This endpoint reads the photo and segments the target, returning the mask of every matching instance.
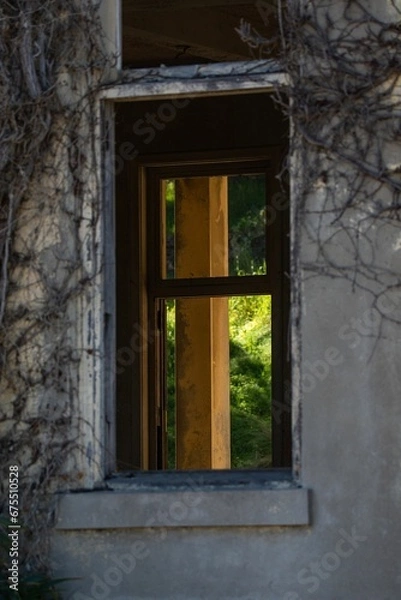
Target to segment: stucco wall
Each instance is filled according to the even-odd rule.
[[[365,294],[353,290],[350,283],[321,276],[311,277],[308,269],[303,272],[301,325],[302,347],[301,370],[303,375],[301,485],[310,491],[310,525],[254,526],[248,524],[248,509],[236,506],[245,525],[181,527],[183,519],[192,509],[192,503],[171,491],[149,510],[151,528],[141,529],[129,519],[130,509],[121,503],[121,514],[131,528],[76,530],[56,530],[53,556],[59,573],[83,578],[70,586],[72,599],[176,599],[298,600],[313,597],[323,600],[393,600],[401,594],[401,580],[399,571],[401,486],[399,425],[401,414],[399,392],[400,330],[394,326],[385,327],[381,341],[376,342],[377,316]],[[389,227],[376,236],[377,260],[393,260],[399,252],[399,232]],[[401,297],[392,293],[380,305],[386,311],[400,311]],[[315,250],[305,229],[302,238],[305,262]],[[195,483],[191,484],[201,509],[205,491]],[[138,511],[138,492],[132,491],[132,511]],[[230,497],[222,514],[227,514],[236,501]],[[266,510],[275,503],[268,495],[264,499]],[[319,198],[311,196],[309,208],[316,207]],[[86,496],[81,496],[83,509],[89,513]],[[94,511],[99,504],[94,493],[92,506]],[[122,489],[106,493],[120,494]]]
[[[294,408],[301,434],[299,480],[284,490],[273,484],[255,487],[254,507],[229,489],[212,520],[210,501],[211,488],[197,477],[182,482],[180,489],[161,487],[152,490],[128,489],[124,481],[108,491],[94,491],[94,485],[102,487],[105,390],[103,386],[103,332],[104,291],[103,278],[103,223],[92,197],[100,192],[94,180],[82,216],[83,262],[95,276],[87,295],[81,295],[71,310],[73,338],[79,358],[73,395],[82,412],[81,450],[75,470],[83,475],[76,486],[88,490],[74,496],[74,505],[81,519],[75,524],[66,507],[72,494],[63,497],[52,539],[52,557],[55,576],[79,578],[64,584],[65,597],[75,600],[223,600],[303,600],[312,597],[322,600],[393,600],[401,596],[401,578],[399,569],[401,485],[400,465],[401,441],[399,430],[401,407],[399,400],[401,347],[401,329],[395,322],[379,320],[373,308],[383,284],[373,283],[369,294],[344,277],[335,278],[311,268],[319,257],[316,217],[327,189],[342,185],[335,167],[323,181],[317,172],[315,185],[310,188],[302,214],[297,213],[297,185],[293,191],[294,236],[299,243],[299,264],[295,265],[300,282],[299,320],[296,327],[297,367],[301,379],[294,378]],[[369,268],[382,274],[385,266],[400,270],[400,230],[396,224],[384,223],[369,229]],[[338,259],[351,255],[343,233],[345,224],[351,225],[358,219],[353,211],[343,217],[340,225],[327,215],[323,231],[334,236],[331,250]],[[394,292],[382,295],[379,308],[386,317],[400,316],[401,294]],[[62,245],[65,220],[58,219],[56,230],[48,236],[44,250]],[[98,524],[108,500],[99,494],[113,495],[110,518]],[[397,148],[388,155],[388,163],[396,162]],[[397,20],[391,9],[384,16]],[[52,197],[48,197],[45,205],[50,210]],[[25,297],[25,304],[38,299]],[[376,200],[373,190],[369,201]]]
[[[392,286],[401,263],[400,230],[396,222],[369,223],[368,227],[358,211],[351,210],[336,220],[338,205],[327,200],[334,189],[338,203],[347,192],[343,178],[349,166],[340,162],[330,166],[323,179],[317,171],[300,212],[297,179],[302,176],[298,168],[294,170],[293,203],[293,239],[298,243],[294,274],[299,280],[299,305],[294,307],[297,323],[295,329],[294,417],[301,434],[298,486],[309,493],[297,503],[294,496],[301,490],[295,486],[285,492],[291,495],[287,504],[269,488],[257,493],[252,507],[233,493],[213,490],[213,494],[227,494],[212,517],[205,506],[210,506],[210,489],[196,477],[181,481],[184,491],[166,487],[147,490],[129,488],[124,481],[108,491],[75,496],[70,508],[82,503],[82,512],[77,521],[68,511],[69,501],[60,504],[59,519],[53,540],[53,556],[57,574],[82,578],[68,585],[70,599],[159,600],[303,600],[312,597],[324,600],[393,600],[401,596],[401,577],[399,569],[401,488],[399,423],[401,418],[400,389],[401,331],[397,321],[401,310],[401,294],[393,287],[384,294],[386,280]],[[326,248],[337,261],[351,264],[355,257],[346,232],[351,229],[365,237],[357,259],[369,265],[370,272],[377,275],[364,290],[351,279],[315,268],[321,257],[321,239],[330,240]],[[388,20],[397,19],[396,9],[383,2],[376,16]],[[339,3],[333,8],[333,18],[340,23],[344,6]],[[110,496],[110,518],[97,518]],[[386,156],[388,165],[396,163],[397,148],[392,148]],[[373,189],[363,189],[372,204],[379,199]],[[283,505],[292,517],[288,522],[283,518]],[[320,222],[317,216],[324,206],[327,211]],[[278,522],[269,520],[272,513],[278,515]],[[300,165],[302,161],[295,156],[293,165]]]

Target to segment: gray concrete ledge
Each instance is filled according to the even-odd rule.
[[[195,64],[171,67],[161,66],[157,68],[128,69],[123,71],[121,76],[122,82],[127,83],[142,81],[146,80],[150,82],[172,80],[189,80],[221,77],[244,76],[278,73],[282,73],[283,69],[279,62],[273,59],[267,60],[258,60],[227,62],[223,62],[208,64]]]
[[[120,490],[80,492],[60,495],[57,513],[56,530],[68,530],[117,529],[155,527],[192,527],[301,526],[310,525],[310,519],[308,490],[294,487],[286,489],[224,490],[197,489],[189,487],[185,490],[156,491]]]
[[[273,60],[261,60],[257,61],[234,62],[200,65],[124,70],[119,80],[109,86],[104,86],[99,93],[99,98],[104,100],[127,101],[137,98],[172,97],[182,96],[194,97],[205,95],[216,95],[228,93],[232,91],[272,91],[277,86],[285,86],[288,80],[287,76],[277,62]]]

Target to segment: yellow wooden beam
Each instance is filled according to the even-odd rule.
[[[176,370],[177,374],[176,419],[177,469],[199,469],[230,468],[230,428],[228,298],[191,298],[178,300],[176,307]],[[204,277],[228,274],[228,237],[227,178],[223,177],[177,179],[176,187],[176,277]]]

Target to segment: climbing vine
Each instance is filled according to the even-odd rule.
[[[74,479],[77,486],[80,475],[74,465],[74,452],[79,451],[80,408],[77,401],[80,356],[77,349],[82,345],[74,328],[74,310],[81,305],[100,268],[96,261],[86,259],[99,212],[99,188],[93,144],[98,125],[95,95],[108,62],[103,50],[97,4],[91,0],[4,0],[0,8],[0,345],[1,509],[7,511],[8,469],[10,465],[20,465],[19,508],[22,522],[20,556],[27,570],[47,567],[47,529],[52,519],[51,492]]]
[[[20,501],[25,524],[24,562],[29,568],[46,566],[47,529],[52,519],[51,492],[63,485],[79,487],[81,473],[74,462],[79,451],[90,457],[91,448],[80,448],[80,429],[85,422],[77,396],[85,343],[74,326],[77,307],[83,307],[101,269],[95,233],[99,217],[100,185],[95,141],[99,134],[98,103],[95,96],[109,62],[103,51],[97,4],[90,0],[3,0],[0,9],[0,399],[2,508],[6,508],[8,466],[16,462],[24,465]],[[400,274],[401,162],[399,152],[401,105],[400,85],[401,63],[401,12],[393,0],[377,4],[359,0],[324,2],[320,0],[291,0],[278,4],[279,20],[280,62],[287,75],[286,90],[278,90],[277,100],[293,123],[289,159],[293,202],[292,251],[294,307],[300,303],[300,265],[307,277],[324,276],[349,280],[351,287],[366,295],[378,315],[376,336],[385,335],[387,325],[400,326]],[[276,46],[244,22],[239,30],[255,52],[260,47],[263,56]],[[300,235],[310,242],[310,250],[300,251]]]
[[[302,289],[316,278],[335,294],[339,291],[358,295],[362,313],[353,317],[359,332],[369,339],[370,358],[382,342],[387,343],[385,353],[390,361],[401,323],[401,279],[400,275],[401,229],[401,163],[399,150],[401,105],[401,10],[394,0],[378,3],[362,0],[342,0],[335,2],[316,0],[279,0],[275,2],[258,2],[267,26],[278,10],[280,39],[279,61],[287,77],[287,85],[277,90],[276,99],[292,124],[288,165],[291,177],[292,213],[292,243],[291,270],[293,328],[292,359],[299,399],[302,391],[301,359],[302,335]],[[242,22],[238,32],[261,58],[269,58],[276,42],[265,37],[249,23]],[[293,449],[294,469],[297,474],[300,464],[301,405],[295,402],[292,408],[295,435]]]
[[[376,308],[385,319],[400,323],[399,311],[381,310],[380,295],[400,289],[399,270],[390,255],[398,249],[401,213],[401,165],[398,146],[400,134],[401,10],[393,0],[378,5],[361,0],[344,0],[330,4],[319,0],[290,0],[276,4],[260,3],[267,18],[278,9],[281,38],[280,62],[288,77],[286,88],[278,90],[277,100],[293,124],[290,155],[296,225],[293,232],[297,236],[303,227],[318,251],[311,259],[302,259],[303,268],[310,273],[344,278],[371,297]],[[259,50],[262,57],[269,57],[270,41],[244,21],[238,31],[243,39]],[[387,235],[389,255],[387,260],[378,260],[378,247],[383,247],[381,234]],[[299,245],[295,237],[294,251],[299,253]],[[294,265],[300,263],[297,256]]]
[[[308,273],[345,278],[372,301],[372,306],[387,320],[400,324],[400,310],[388,310],[381,297],[400,290],[399,264],[392,259],[399,246],[401,207],[401,165],[398,148],[400,132],[401,12],[393,2],[383,3],[380,7],[364,1],[329,2],[289,2],[285,23],[286,39],[283,63],[289,78],[289,101],[286,105],[294,127],[292,155],[301,177],[295,179],[298,219],[317,250],[314,256],[302,258],[303,267]]]

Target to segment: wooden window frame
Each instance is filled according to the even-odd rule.
[[[126,406],[129,426],[135,431],[136,455],[140,454],[140,458],[121,461],[143,471],[161,468],[157,420],[157,415],[160,410],[154,399],[160,397],[160,371],[162,367],[159,329],[161,325],[158,303],[161,298],[208,296],[228,296],[258,294],[271,295],[273,316],[272,323],[272,433],[273,468],[291,468],[291,424],[290,411],[281,410],[286,403],[285,392],[290,380],[289,349],[289,287],[288,211],[276,211],[274,223],[267,227],[266,263],[269,267],[266,275],[248,276],[233,276],[206,278],[168,280],[161,277],[161,251],[152,253],[156,244],[161,249],[160,204],[148,201],[149,197],[160,198],[160,181],[167,178],[197,176],[227,175],[253,172],[266,173],[267,193],[267,200],[280,188],[273,176],[279,172],[279,148],[271,148],[267,151],[249,149],[230,153],[213,152],[181,155],[170,155],[158,156],[137,161],[137,168],[132,172],[131,183],[136,200],[131,208],[132,229],[135,234],[136,241],[129,251],[132,258],[132,269],[137,270],[138,294],[136,318],[144,328],[144,337],[148,342],[139,355],[136,388],[136,407]],[[122,441],[117,438],[117,449]],[[163,423],[159,422],[159,427],[163,428]]]

